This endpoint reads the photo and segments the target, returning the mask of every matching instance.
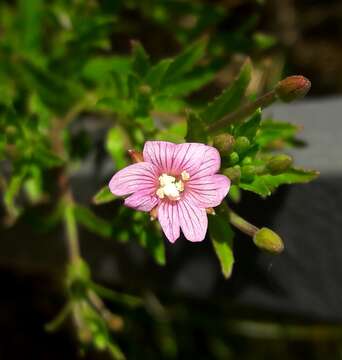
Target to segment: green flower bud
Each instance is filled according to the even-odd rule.
[[[278,154],[280,155],[275,155],[268,161],[267,165],[266,165],[271,174],[279,174],[285,171],[292,165],[293,161],[292,157],[288,155],[284,154]]]
[[[246,165],[242,167],[241,172],[241,177],[244,182],[249,183],[247,182],[252,182],[254,179],[255,173],[256,171],[255,166],[251,165]]]
[[[252,162],[252,158],[250,156],[246,156],[242,161],[242,164],[245,165],[250,165]]]
[[[239,156],[237,152],[233,151],[235,152],[232,152],[229,156],[229,162],[231,165],[235,165],[239,160]]]
[[[233,136],[227,133],[226,134],[222,134],[214,137],[213,142],[213,146],[218,149],[218,151],[222,154],[229,154],[233,149],[235,142],[235,140]]]
[[[236,165],[233,167],[228,168],[223,171],[223,174],[229,178],[233,184],[239,183],[241,175],[241,170],[239,165]]]
[[[244,136],[242,136],[237,138],[235,143],[234,150],[239,153],[239,154],[244,152],[249,148],[250,144],[250,142],[248,138]]]
[[[303,76],[299,75],[294,75],[296,76],[291,76],[284,79],[279,82],[278,83],[275,88],[275,92],[279,99],[285,102],[290,102],[302,98],[307,94],[311,87],[311,83],[308,79]]]
[[[277,234],[273,231],[267,228],[263,227],[256,232],[253,238],[255,245],[262,249],[275,254],[282,252],[284,248],[284,245],[282,240],[278,234]]]
[[[152,90],[150,86],[148,85],[141,85],[139,88],[139,92],[143,95],[150,95],[152,92]]]

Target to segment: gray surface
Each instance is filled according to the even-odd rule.
[[[319,170],[324,175],[342,174],[342,97],[332,98],[312,99],[290,104],[276,104],[264,113],[273,115],[275,119],[289,121],[305,127],[299,137],[307,142],[308,147],[289,151],[290,154],[293,154],[298,165]]]

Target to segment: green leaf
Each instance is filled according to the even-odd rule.
[[[82,70],[82,74],[85,79],[97,82],[106,80],[107,78],[115,73],[119,74],[120,76],[125,75],[127,76],[131,68],[131,62],[128,57],[120,56],[112,56],[110,57],[99,57],[90,59],[85,65]]]
[[[116,200],[116,198],[111,192],[108,186],[109,185],[106,185],[97,192],[94,196],[92,200],[93,203],[97,205],[104,204]]]
[[[16,205],[15,200],[20,190],[24,180],[26,176],[26,171],[24,171],[18,174],[15,174],[12,176],[5,189],[4,198],[4,203],[8,212],[8,213],[14,220],[20,213],[21,209]]]
[[[264,33],[258,32],[253,35],[253,39],[256,45],[259,49],[264,50],[268,49],[272,47],[277,43],[277,39],[275,37]]]
[[[246,90],[251,78],[251,71],[252,69],[250,60],[248,58],[242,67],[238,76],[230,87],[222,92],[213,102],[209,103],[206,109],[201,113],[201,117],[204,119],[207,124],[212,123],[218,120],[227,114],[235,110],[240,104],[242,100]]]
[[[193,111],[188,111],[187,114],[187,130],[186,141],[189,142],[196,142],[207,143],[207,134],[205,128],[205,124],[201,117],[196,113]]]
[[[133,60],[133,64],[132,66],[133,70],[138,76],[143,77],[146,75],[149,70],[150,66],[149,56],[148,55],[143,47],[140,42],[136,41],[132,41]]]
[[[150,69],[147,74],[145,78],[145,81],[152,89],[157,90],[159,87],[164,76],[172,61],[171,59],[164,59],[152,67]]]
[[[261,119],[261,113],[262,115],[261,109],[258,109],[249,119],[238,126],[234,129],[234,134],[237,138],[239,136],[244,136],[248,138],[251,142],[253,142],[260,125]]]
[[[201,39],[190,46],[184,50],[181,54],[174,58],[174,59],[168,68],[166,73],[163,78],[162,85],[167,85],[177,80],[192,69],[196,64],[204,55],[206,48],[207,44],[206,40]]]
[[[271,120],[263,120],[260,125],[260,129],[257,134],[256,138],[256,142],[263,148],[269,146],[272,142],[282,140],[286,142],[292,141],[297,132],[301,129],[299,126],[290,123],[284,122],[276,121],[269,119]]]
[[[109,130],[107,136],[106,145],[106,149],[113,159],[118,169],[119,168],[124,168],[127,164],[126,154],[126,150],[127,136],[123,129],[119,127],[114,127]]]
[[[307,183],[315,179],[319,174],[319,172],[312,170],[308,170],[296,168],[290,168],[285,172],[281,174],[277,175],[272,175],[268,174],[264,175],[256,176],[253,182],[249,183],[239,183],[240,188],[256,193],[264,197],[271,195],[274,190],[279,186],[284,184]]]
[[[81,224],[90,231],[94,233],[103,237],[108,238],[112,236],[113,232],[112,227],[110,223],[94,214],[91,210],[83,206],[76,204],[74,207],[74,212],[77,222]]]
[[[21,39],[22,50],[29,51],[35,51],[39,49],[40,43],[42,21],[41,20],[42,14],[42,10],[43,0],[21,0],[18,2],[19,16],[19,24],[21,32],[20,41]]]
[[[213,216],[209,216],[209,229],[210,237],[212,241],[214,248],[216,254],[220,262],[221,266],[222,272],[225,278],[230,278],[232,271],[234,262],[233,245],[233,241],[234,233],[230,225],[228,220],[228,216],[226,217],[221,216],[221,213]]]
[[[210,71],[203,71],[198,74],[184,77],[179,80],[170,83],[164,86],[162,90],[162,94],[165,94],[169,96],[185,96],[190,94],[195,91],[199,90],[202,87],[214,79],[215,73],[209,70]]]
[[[170,141],[176,143],[180,143],[184,142],[185,137],[186,133],[186,125],[185,121],[184,121],[172,124],[169,128],[161,130],[156,134],[155,138],[161,141]]]

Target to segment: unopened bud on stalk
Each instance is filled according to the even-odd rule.
[[[262,249],[276,254],[282,252],[284,248],[284,245],[282,240],[278,234],[277,234],[273,231],[265,227],[263,227],[257,231],[253,237],[253,242],[254,240],[255,245]]]
[[[299,75],[295,75],[286,78],[282,80],[276,85],[275,90],[277,96],[281,101],[286,102],[290,102],[302,98],[307,94],[311,87],[311,83],[308,79],[303,76]]]
[[[128,153],[131,158],[132,162],[135,163],[142,162],[144,161],[143,156],[143,154],[141,152],[131,149],[127,151],[129,152]]]
[[[246,151],[250,145],[250,142],[248,138],[244,136],[242,136],[237,138],[235,143],[234,150],[240,154]]]
[[[241,170],[239,165],[236,165],[236,166],[228,168],[223,171],[223,174],[229,178],[233,184],[239,183],[241,175]]]
[[[267,168],[270,172],[272,174],[279,174],[285,171],[292,165],[293,161],[292,157],[286,154],[281,154],[273,156],[267,163]]]
[[[227,134],[221,134],[214,137],[213,142],[213,146],[218,149],[218,150],[222,155],[226,155],[230,153],[234,147],[235,141],[234,137],[232,135],[225,133]]]

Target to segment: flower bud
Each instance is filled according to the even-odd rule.
[[[139,88],[139,92],[143,95],[150,95],[152,92],[152,90],[150,86],[148,85],[141,85]]]
[[[311,83],[308,79],[303,76],[299,75],[294,75],[296,76],[291,76],[284,79],[279,82],[278,83],[275,88],[275,92],[279,99],[284,102],[290,102],[302,98],[307,94],[311,87]]]
[[[236,164],[239,160],[239,156],[237,152],[233,151],[235,152],[232,152],[229,156],[229,163],[232,165]]]
[[[267,164],[267,168],[270,172],[270,173],[275,175],[281,173],[285,171],[292,165],[293,161],[292,157],[286,154],[280,154],[274,156],[269,160]]]
[[[253,238],[255,245],[262,249],[275,254],[282,252],[284,248],[284,245],[282,240],[278,234],[277,234],[273,231],[267,228],[263,227],[256,232]]]
[[[234,150],[239,153],[243,153],[244,152],[249,148],[250,144],[250,142],[248,138],[244,136],[242,136],[237,138],[235,143]]]
[[[241,177],[243,181],[249,183],[247,182],[251,182],[254,180],[255,172],[255,166],[251,165],[246,165],[241,168]]]
[[[233,184],[239,183],[241,175],[241,170],[239,165],[236,165],[233,167],[228,168],[223,171],[223,174],[229,178]]]
[[[143,162],[144,161],[143,156],[144,155],[140,152],[132,149],[129,149],[128,152],[129,156],[130,156],[133,163]]]
[[[213,140],[213,146],[218,149],[219,152],[224,155],[225,154],[229,154],[232,150],[234,146],[235,142],[235,140],[233,136],[227,133],[225,134],[223,134],[215,136]]]

